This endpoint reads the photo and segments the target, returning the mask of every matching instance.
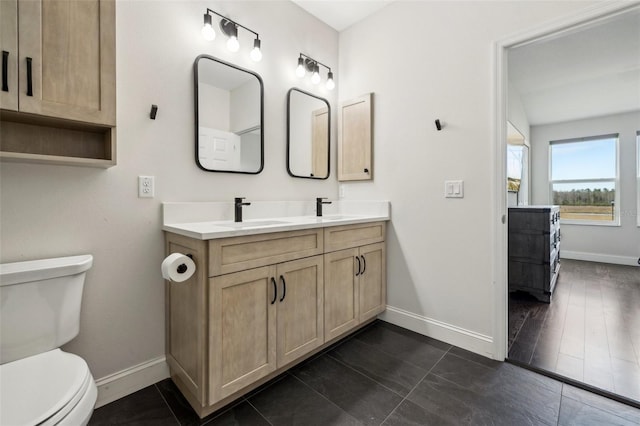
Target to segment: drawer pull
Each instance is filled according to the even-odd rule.
[[[272,305],[276,302],[277,296],[277,286],[276,281],[274,277],[271,277],[271,281],[273,286],[274,292],[273,300],[269,303]]]
[[[360,274],[361,264],[360,259],[357,255],[355,258],[357,262],[357,271],[355,275],[355,276],[359,276]]]
[[[281,275],[280,278],[281,281],[283,286],[283,291],[282,296],[279,301],[281,302],[285,299],[286,295],[286,282],[283,275]]]
[[[26,68],[27,78],[27,90],[26,95],[29,96],[33,96],[32,67],[32,58],[28,57],[26,59],[27,70]]]
[[[359,257],[363,258],[362,259],[362,264],[363,266],[361,274],[362,276],[365,272],[366,268],[366,261],[364,256],[363,255]]]
[[[3,50],[2,53],[2,91],[7,92],[9,91],[8,84],[8,62],[9,52]]]

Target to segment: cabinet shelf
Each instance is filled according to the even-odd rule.
[[[116,136],[114,127],[70,121],[8,111],[1,111],[0,116],[0,160],[4,161],[38,163],[107,168],[116,165]]]

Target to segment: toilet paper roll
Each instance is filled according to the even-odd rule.
[[[181,253],[172,253],[163,260],[161,268],[163,278],[175,282],[183,282],[190,278],[195,272],[196,266],[192,259]]]

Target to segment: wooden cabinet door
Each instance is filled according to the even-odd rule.
[[[338,166],[338,181],[363,180],[372,180],[372,94],[370,93],[342,103],[339,110]]]
[[[386,279],[385,246],[384,242],[361,247],[359,251],[362,267],[359,276],[359,321],[362,322],[374,317],[386,308]]]
[[[97,124],[115,126],[115,0],[86,0],[80,1],[58,0],[18,0],[19,100],[20,111],[41,115]],[[31,79],[28,78],[28,67],[31,68]]]
[[[318,347],[324,343],[324,314],[323,310],[324,300],[323,255],[283,263],[277,266],[276,279],[278,283],[277,320],[277,367],[279,368]]]
[[[325,301],[324,321],[325,325],[325,341],[330,340],[347,332],[357,325],[359,320],[358,303],[358,282],[356,260],[358,249],[354,248],[325,254],[324,259],[325,289],[324,293]]]
[[[276,290],[272,279],[275,274],[275,266],[268,266],[216,277],[209,280],[210,289],[209,296],[209,404],[213,404],[276,370]]]
[[[18,44],[17,23],[18,15],[17,0],[2,0],[0,3],[0,49],[2,52],[2,68],[0,71],[2,74],[2,87],[0,90],[0,108],[17,111],[18,107]]]

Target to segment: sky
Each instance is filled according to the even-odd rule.
[[[616,138],[605,139],[582,142],[552,143],[551,148],[551,180],[584,179],[616,178]]]

